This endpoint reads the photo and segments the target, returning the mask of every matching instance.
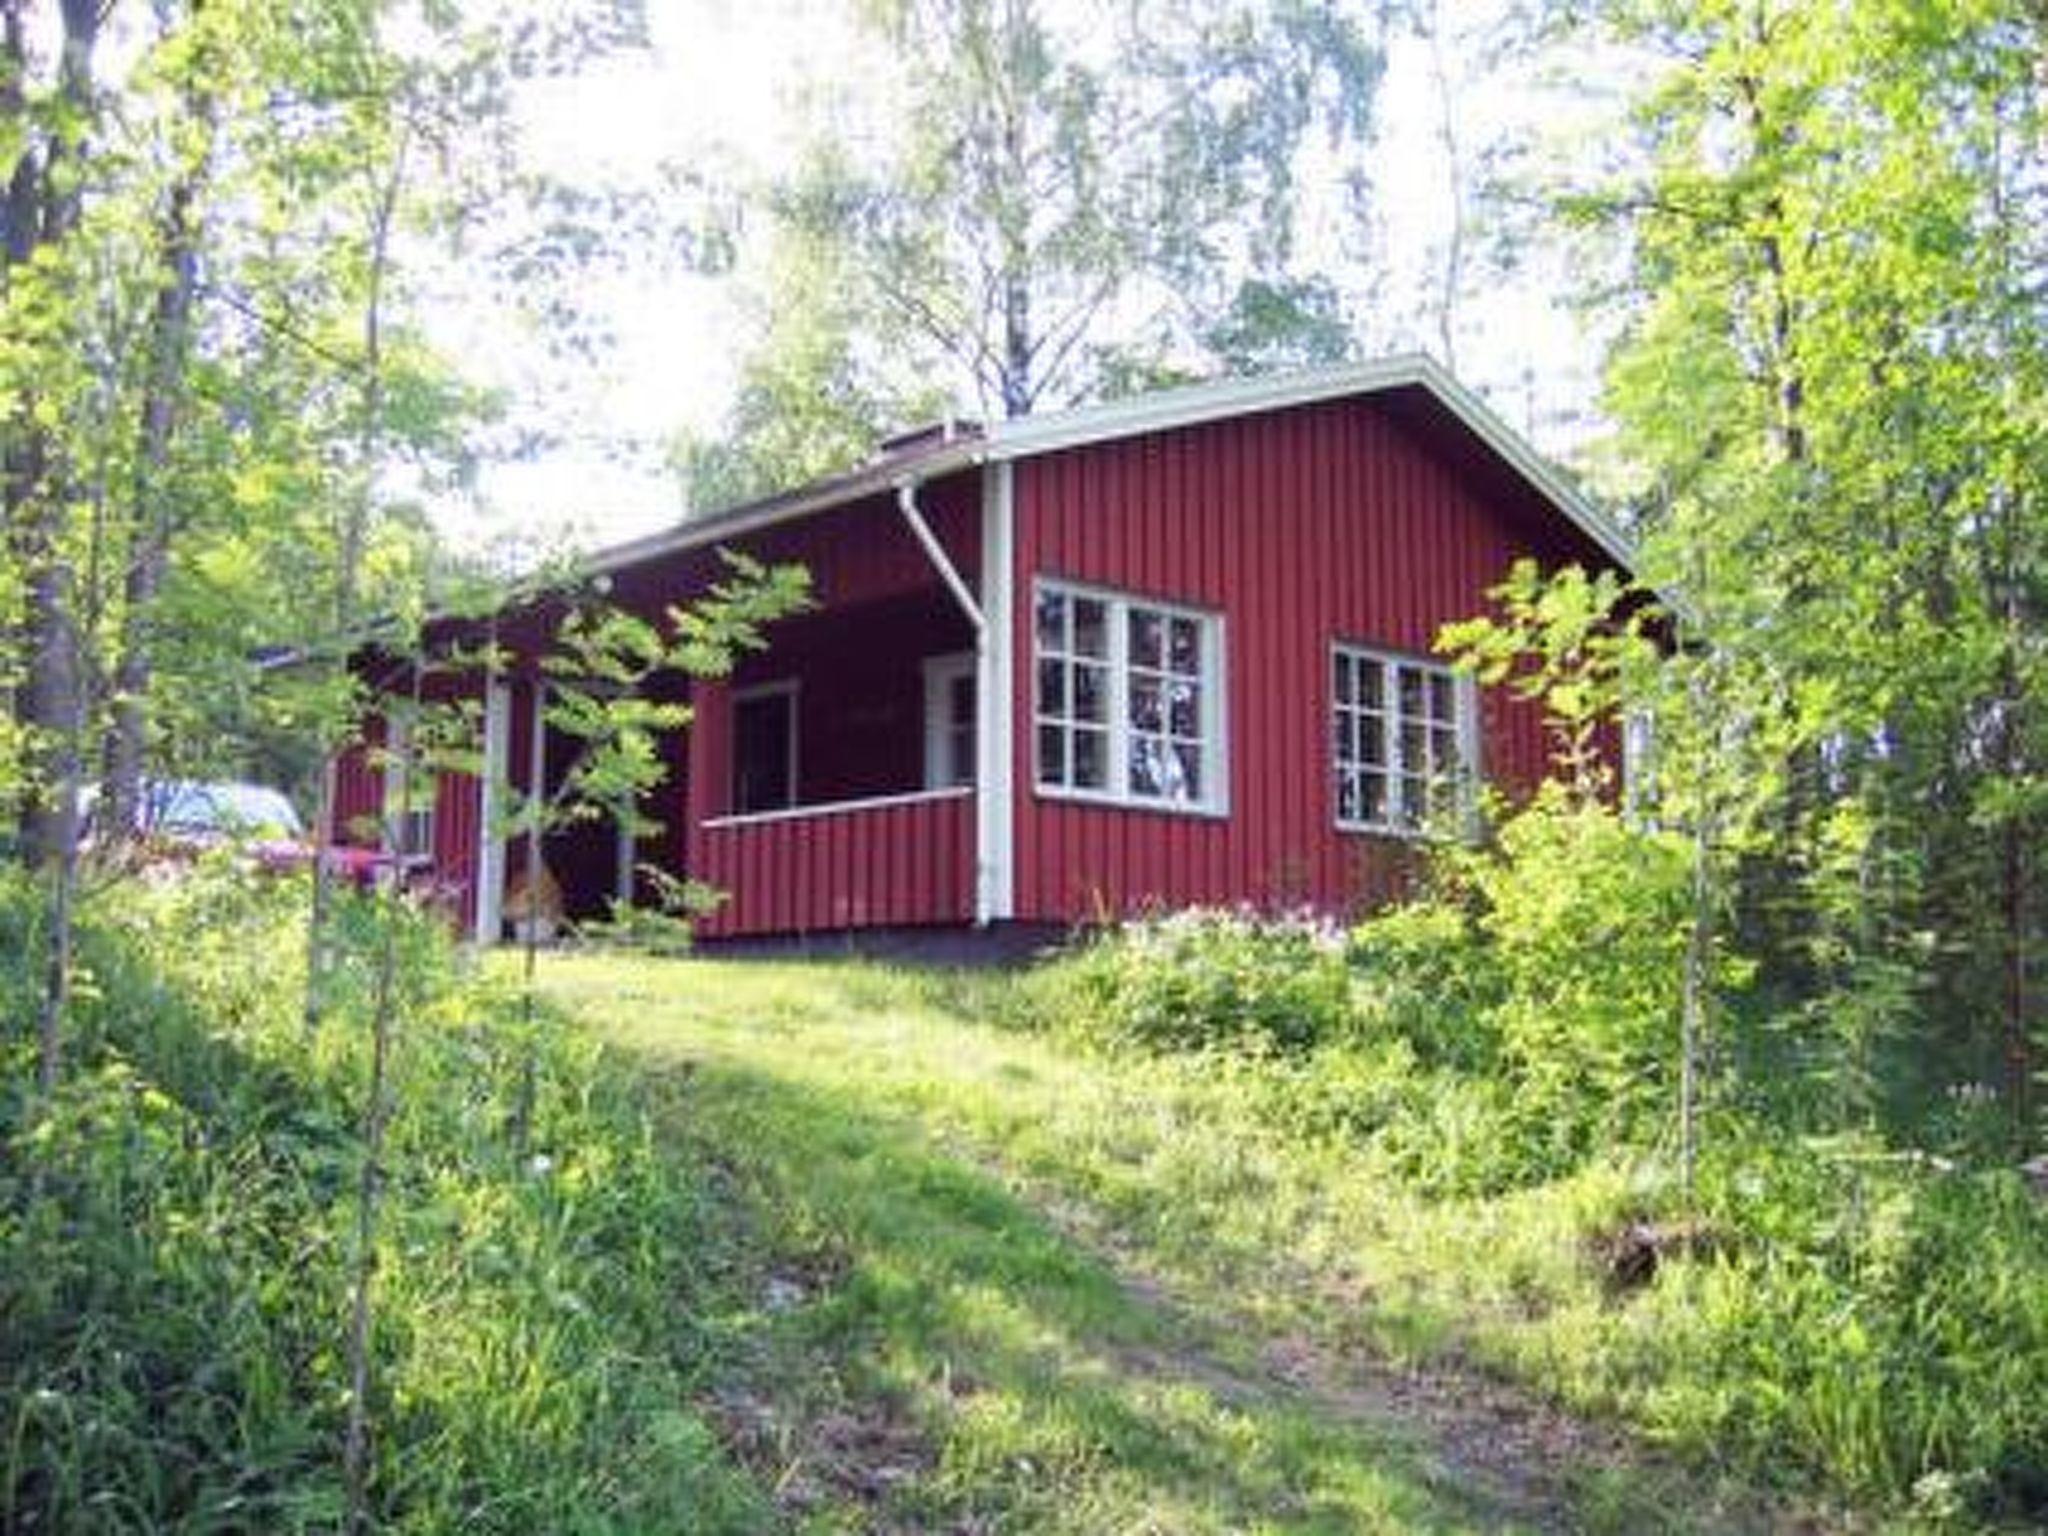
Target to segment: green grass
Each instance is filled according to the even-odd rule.
[[[2042,1219],[2012,1179],[1875,1170],[1844,1205],[1836,1160],[1749,1158],[1757,1191],[1725,1254],[1671,1265],[1627,1296],[1604,1290],[1585,1241],[1646,1201],[1632,1175],[1607,1165],[1481,1198],[1417,1179],[1352,1111],[1459,1119],[1430,1131],[1443,1146],[1488,1121],[1416,1073],[1383,1102],[1392,1057],[1110,1050],[1063,1029],[1071,972],[1007,975],[580,954],[547,958],[535,1140],[515,1147],[507,1127],[529,1041],[502,976],[470,974],[422,920],[410,922],[378,1304],[374,1499],[384,1528],[409,1531],[1387,1531],[1858,1528],[1956,1529],[2029,1495],[2045,1289]],[[0,1530],[329,1530],[336,1524],[350,1205],[365,1054],[360,961],[317,1039],[299,1029],[296,918],[282,888],[200,881],[90,911],[67,1086],[47,1113],[26,1097],[32,974],[0,964],[0,1154]],[[0,940],[28,954],[33,895],[0,883]],[[1862,1498],[1863,1515],[1820,1504],[1814,1488],[1913,1490]]]
[[[204,874],[176,888],[117,891],[85,912],[80,993],[62,1091],[47,1107],[31,1100],[27,1029],[34,977],[25,966],[0,970],[0,1446],[0,1531],[335,1531],[343,1522],[341,1443],[349,1380],[344,1352],[365,1055],[362,966],[350,963],[322,1031],[308,1039],[299,1020],[301,891]],[[437,917],[403,920],[403,1016],[394,1054],[394,1101],[376,1288],[371,1508],[377,1529],[400,1532],[755,1532],[770,1522],[770,1498],[726,1456],[696,1390],[727,1345],[718,1330],[725,1211],[648,1129],[643,1086],[577,1032],[551,1029],[538,1044],[539,1110],[532,1146],[515,1147],[505,1129],[525,1053],[512,1000],[454,968]],[[32,954],[33,892],[0,880],[0,955]],[[342,913],[353,941],[375,914],[357,905]]]
[[[634,960],[611,956],[550,959],[544,989],[657,1077],[667,1132],[722,1178],[755,1227],[750,1270],[764,1300],[750,1367],[733,1378],[752,1418],[780,1426],[754,1446],[756,1472],[784,1489],[784,1509],[819,1526],[1104,1531],[1462,1530],[1519,1527],[1728,1529],[1764,1518],[1753,1499],[1540,1410],[1530,1423],[1473,1362],[1583,1390],[1567,1360],[1580,1312],[1605,1306],[1576,1259],[1578,1207],[1613,1191],[1459,1208],[1412,1200],[1338,1144],[1313,1145],[1270,1128],[1254,1110],[1256,1088],[1216,1063],[1090,1054],[1004,1025],[1020,1008],[1013,981],[820,964]],[[1451,1376],[1410,1378],[1399,1365],[1449,1362]],[[885,1462],[883,1478],[866,1482],[863,1460]]]

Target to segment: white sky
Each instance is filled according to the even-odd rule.
[[[450,535],[465,542],[505,535],[610,542],[674,522],[681,512],[680,491],[660,464],[660,448],[680,426],[713,431],[722,417],[748,337],[731,283],[646,267],[594,277],[593,300],[611,319],[620,341],[598,367],[539,368],[533,344],[451,290],[431,311],[429,327],[468,369],[574,428],[576,442],[535,462],[492,466],[480,487],[483,515],[470,508],[443,519]],[[838,4],[816,0],[649,0],[653,47],[534,92],[523,113],[529,151],[543,166],[567,177],[630,178],[664,159],[761,172],[783,168],[799,143],[798,101],[809,83],[885,67]],[[1564,308],[1565,275],[1554,253],[1501,282],[1474,260],[1459,310],[1457,371],[1515,425],[1557,454],[1581,437],[1599,350]],[[1406,34],[1391,38],[1376,114],[1379,136],[1372,158],[1389,277],[1363,326],[1369,352],[1437,346],[1427,298],[1450,203],[1427,48]],[[1454,47],[1454,88],[1472,147],[1560,131],[1561,98],[1530,80],[1488,75]],[[1495,11],[1500,0],[1444,0],[1448,34],[1470,34]]]

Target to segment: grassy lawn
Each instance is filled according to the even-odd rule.
[[[604,955],[549,958],[544,988],[648,1072],[668,1137],[743,1215],[730,1270],[731,1315],[703,1322],[724,1341],[712,1414],[797,1529],[1160,1531],[1722,1530],[1769,1523],[1760,1506],[1493,1379],[1477,1359],[1541,1381],[1543,1361],[1516,1344],[1513,1317],[1543,1308],[1545,1349],[1571,1337],[1558,1309],[1595,1306],[1556,1220],[1424,1206],[1388,1189],[1342,1150],[1283,1138],[1252,1121],[1240,1085],[1210,1066],[1093,1056],[1014,1026],[1015,983],[1001,977],[924,974],[855,964],[665,961]]]

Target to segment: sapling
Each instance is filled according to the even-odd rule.
[[[524,793],[506,787],[507,826],[522,829],[528,911],[518,930],[522,949],[522,1024],[528,1036],[510,1127],[514,1144],[523,1150],[531,1138],[536,1096],[538,950],[542,941],[537,899],[544,872],[543,842],[548,833],[594,818],[612,816],[628,837],[639,838],[661,830],[639,807],[667,774],[657,743],[662,733],[685,729],[692,715],[688,705],[654,696],[653,685],[664,676],[716,679],[729,674],[739,654],[765,646],[764,626],[809,604],[809,573],[795,565],[768,566],[741,554],[726,552],[728,577],[689,607],[670,606],[659,624],[603,601],[572,606],[555,629],[552,649],[538,658],[533,683],[542,701]],[[558,731],[573,744],[573,756],[554,784],[547,783],[544,734]]]

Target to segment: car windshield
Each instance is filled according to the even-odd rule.
[[[263,835],[297,837],[303,828],[293,805],[278,791],[264,786],[235,782],[204,783],[173,781],[150,786],[144,816],[146,827],[155,832],[181,834]]]

